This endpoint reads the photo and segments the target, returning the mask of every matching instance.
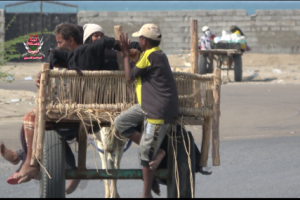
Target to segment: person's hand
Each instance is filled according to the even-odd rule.
[[[38,74],[35,82],[37,87],[38,87],[38,90],[40,88],[40,84],[41,72],[39,73]]]
[[[125,32],[125,36],[123,32],[120,34],[120,41],[119,45],[124,57],[127,56],[129,56],[129,46],[128,42],[129,42],[128,38],[128,34],[126,33]]]
[[[140,56],[140,51],[137,49],[130,49],[129,54],[129,56],[130,60],[134,62],[135,63],[139,60]]]

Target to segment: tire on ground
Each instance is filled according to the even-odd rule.
[[[234,80],[237,82],[241,82],[242,80],[242,56],[240,55],[236,55],[233,57],[234,63]]]
[[[201,54],[199,60],[198,64],[199,68],[199,73],[202,74],[207,74],[207,60],[205,55]]]
[[[55,131],[46,131],[45,133],[44,142],[42,164],[47,170],[51,177],[50,180],[44,169],[40,167],[41,172],[40,187],[40,198],[65,198],[65,143],[63,138]]]

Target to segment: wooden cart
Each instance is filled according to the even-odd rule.
[[[85,122],[91,122],[96,124],[100,121],[101,127],[110,126],[110,118],[117,115],[133,103],[137,102],[135,97],[133,84],[128,84],[125,79],[124,71],[83,71],[83,76],[79,76],[74,70],[48,70],[48,64],[44,63],[42,71],[38,102],[31,165],[41,164],[40,196],[50,198],[65,197],[65,179],[142,179],[142,169],[134,169],[108,170],[108,175],[106,170],[86,169],[87,137]],[[197,74],[173,72],[179,96],[180,116],[184,123],[191,125],[202,125],[203,129],[200,165],[203,167],[207,166],[211,130],[212,132],[212,157],[214,166],[220,165],[219,148],[220,84],[221,69],[215,69],[213,74],[201,75]],[[178,135],[173,135],[177,142],[169,137],[169,153],[174,151],[173,146],[178,145],[175,157],[172,152],[168,155],[168,169],[155,170],[154,177],[167,180],[168,197],[194,197],[195,187],[195,159],[193,135],[189,132],[186,136]],[[78,130],[78,170],[65,170],[65,144],[60,129],[71,128]],[[179,192],[176,186],[175,175],[177,169],[173,167],[178,166]],[[53,90],[56,86],[61,90],[68,88],[66,93],[58,91],[55,97]],[[45,121],[53,123],[51,128],[45,132]],[[192,54],[197,58],[197,51],[192,47]],[[185,147],[190,152],[187,156]],[[78,83],[80,87],[73,85]],[[193,62],[195,67],[197,63]]]
[[[217,65],[217,69],[218,68],[222,70],[227,70],[227,77],[228,75],[229,70],[234,70],[234,81],[238,82],[242,81],[242,53],[240,50],[234,49],[212,49],[210,50],[199,50],[200,55],[199,64],[199,68],[200,74],[212,73],[213,69],[213,61],[216,61]]]

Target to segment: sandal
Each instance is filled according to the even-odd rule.
[[[18,178],[14,178],[14,175],[18,173],[16,171],[14,174],[7,179],[7,183],[13,185],[17,185],[19,181],[22,177]],[[40,179],[40,175],[38,173],[37,176],[32,178],[32,179],[39,180]]]
[[[14,174],[7,179],[7,183],[13,185],[19,184],[18,183],[18,181],[21,179],[19,178],[14,178],[14,175],[18,173],[16,171]]]

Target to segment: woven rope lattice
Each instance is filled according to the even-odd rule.
[[[49,75],[49,79],[47,87],[47,91],[46,104],[47,114],[52,113],[60,114],[66,117],[70,114],[75,112],[87,110],[95,116],[103,116],[103,112],[111,116],[115,116],[137,103],[135,92],[135,85],[126,82],[124,71],[83,71],[83,76],[79,76],[74,70],[69,70],[63,69],[61,70],[50,70]],[[203,75],[178,72],[173,72],[179,97],[180,115],[194,117],[212,116],[212,110],[213,100],[212,93],[214,76],[213,74]]]

